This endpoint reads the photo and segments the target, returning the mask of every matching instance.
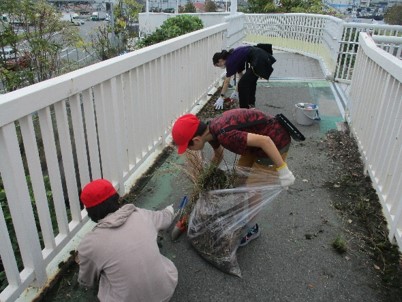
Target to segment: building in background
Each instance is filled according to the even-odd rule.
[[[353,9],[357,11],[357,9],[362,8],[370,8],[370,12],[372,10],[378,9],[385,10],[389,7],[400,4],[402,4],[402,0],[323,0],[324,3],[342,12],[344,12],[348,10],[348,9],[353,10]]]

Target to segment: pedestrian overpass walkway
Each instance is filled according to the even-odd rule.
[[[170,238],[170,231],[161,233],[160,242],[161,252],[174,262],[179,272],[179,282],[171,302],[242,301],[264,302],[274,301],[379,301],[372,270],[365,264],[368,260],[364,252],[354,251],[347,259],[333,251],[331,243],[337,235],[343,232],[343,222],[339,217],[332,205],[330,193],[325,185],[329,181],[333,180],[337,167],[326,157],[325,135],[328,130],[337,128],[343,120],[342,110],[339,98],[331,82],[326,81],[317,61],[297,54],[281,52],[274,54],[277,60],[272,78],[269,82],[263,80],[258,83],[256,108],[272,114],[283,113],[294,123],[295,104],[301,102],[310,102],[318,105],[322,120],[309,126],[297,125],[306,138],[305,142],[293,142],[288,157],[288,164],[296,178],[295,184],[286,191],[281,192],[278,198],[261,212],[258,219],[262,232],[259,238],[237,252],[237,259],[241,268],[243,277],[239,278],[228,275],[216,269],[200,257],[191,246],[184,234],[174,243]],[[192,185],[181,169],[184,165],[183,159],[172,149],[166,153],[164,160],[150,173],[146,183],[129,198],[138,206],[150,209],[160,209],[170,204],[178,205],[183,196],[191,193]],[[56,302],[96,301],[96,292],[77,285],[78,266],[74,264],[67,269],[58,283],[44,296],[43,301]],[[224,154],[230,164],[232,159],[229,154]],[[307,234],[313,234],[308,240]],[[212,101],[205,106],[212,106]]]

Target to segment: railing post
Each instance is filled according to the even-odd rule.
[[[237,0],[231,0],[230,13],[232,14],[236,14],[237,12]]]
[[[5,270],[5,273],[7,278],[8,284],[13,286],[17,286],[21,283],[19,273],[15,256],[13,250],[11,241],[8,235],[8,231],[7,226],[2,208],[1,206],[0,209],[0,253],[2,264]],[[7,294],[0,292],[0,301],[3,301],[3,295],[7,297]]]
[[[17,238],[19,248],[25,269],[32,269],[35,273],[35,277],[37,285],[42,285],[47,281],[47,277],[37,230],[35,226],[35,221],[30,196],[26,179],[18,142],[17,135],[14,122],[0,128],[0,170],[5,190],[7,194],[8,205],[13,218],[13,223]]]

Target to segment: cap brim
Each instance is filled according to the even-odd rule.
[[[178,147],[178,154],[183,154],[186,150],[187,149],[187,145],[181,145],[179,146]]]

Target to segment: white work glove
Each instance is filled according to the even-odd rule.
[[[293,174],[288,168],[287,164],[286,163],[276,169],[279,175],[280,184],[287,189],[288,187],[289,186],[294,184],[295,178]]]
[[[171,211],[172,215],[174,215],[174,211],[173,204],[166,207],[166,208],[170,213]]]
[[[215,109],[223,109],[224,100],[223,97],[219,97],[216,101],[214,105]]]
[[[239,97],[238,92],[234,91],[231,95],[230,97],[232,100],[236,100],[237,102],[239,99]]]

